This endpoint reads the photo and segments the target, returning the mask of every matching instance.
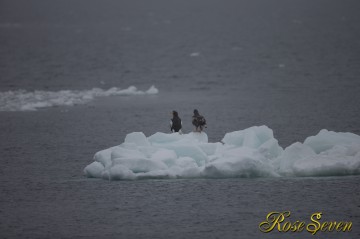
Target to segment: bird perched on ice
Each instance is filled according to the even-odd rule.
[[[176,111],[172,111],[172,116],[173,116],[170,122],[170,128],[172,132],[180,132],[181,134],[182,123],[181,119],[178,115],[178,112]]]
[[[201,115],[199,113],[197,109],[194,110],[194,115],[192,117],[192,123],[195,127],[195,131],[198,132],[202,132],[202,131],[205,126],[206,129],[206,119]]]

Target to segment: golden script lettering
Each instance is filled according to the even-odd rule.
[[[352,222],[336,221],[328,221],[320,222],[322,216],[322,212],[313,213],[310,217],[311,222],[307,223],[304,221],[297,220],[292,222],[286,219],[290,217],[291,213],[290,211],[285,211],[283,212],[272,212],[268,213],[265,220],[259,224],[259,229],[261,232],[268,233],[274,230],[278,230],[280,232],[301,232],[305,229],[310,233],[314,235],[319,231],[324,232],[328,231],[329,233],[334,231],[339,232],[350,232],[352,229]]]

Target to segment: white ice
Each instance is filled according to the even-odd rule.
[[[90,90],[72,90],[50,91],[42,91],[38,90],[34,91],[18,90],[14,91],[0,92],[0,111],[33,111],[39,108],[49,107],[56,106],[72,106],[78,104],[83,104],[88,102],[98,97],[102,97],[118,95],[151,95],[156,94],[160,91],[154,86],[151,86],[148,90],[144,91],[138,90],[135,86],[131,86],[126,89],[122,89],[115,87],[106,90],[98,88],[94,88]]]
[[[141,132],[135,132],[127,135],[122,144],[97,152],[94,157],[94,162],[85,167],[84,172],[86,176],[111,180],[130,180],[150,178],[218,178],[241,177],[322,176],[355,175],[360,173],[360,136],[350,133],[340,133],[323,130],[317,135],[309,137],[303,143],[297,142],[284,149],[278,145],[278,141],[274,138],[272,130],[266,126],[255,126],[248,129],[227,133],[221,142],[209,143],[206,132],[183,134],[176,133],[168,134],[159,132],[147,137]]]

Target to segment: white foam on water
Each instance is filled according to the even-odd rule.
[[[149,95],[158,94],[159,90],[155,86],[151,86],[148,90],[144,91],[139,90],[134,86],[130,86],[130,87],[123,89],[117,87],[113,87],[107,90],[102,89],[98,88],[94,88],[90,90],[72,90],[50,91],[42,91],[38,90],[34,91],[19,90],[3,92],[0,92],[0,111],[32,111],[36,110],[40,108],[56,106],[71,106],[79,104],[84,104],[98,97],[103,97],[119,95]]]
[[[198,133],[192,132],[188,134],[181,134],[177,133],[167,134],[159,132],[147,137],[141,132],[134,132],[127,135],[124,142],[117,146],[97,152],[94,157],[94,162],[85,167],[84,174],[89,177],[103,178],[109,180],[129,180],[153,178],[193,178],[272,177],[325,176],[360,175],[360,136],[350,133],[340,133],[324,130],[315,136],[308,137],[303,143],[297,142],[284,149],[278,145],[278,141],[274,138],[272,130],[266,126],[254,126],[243,130],[227,133],[221,142],[209,143],[206,132]]]

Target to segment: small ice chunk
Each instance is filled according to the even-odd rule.
[[[198,52],[194,52],[190,54],[190,57],[196,57],[200,56],[200,53]]]
[[[104,166],[99,162],[95,161],[84,168],[84,174],[88,177],[101,178],[103,170],[104,170]]]
[[[143,132],[134,132],[129,134],[128,134],[125,139],[125,143],[132,143],[138,146],[150,146],[150,144]]]

